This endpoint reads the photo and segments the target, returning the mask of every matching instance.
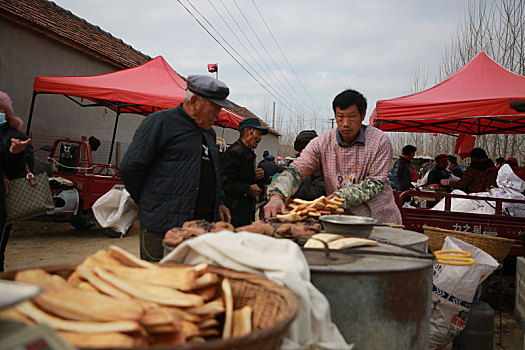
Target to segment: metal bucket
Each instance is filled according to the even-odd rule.
[[[357,349],[428,349],[432,277],[432,262],[431,255],[419,254],[415,251],[399,247],[391,247],[381,244],[376,247],[355,250],[349,253],[331,251],[328,259],[322,250],[303,250],[310,266],[312,283],[326,296],[330,304],[332,320],[337,326],[348,343],[354,343]]]

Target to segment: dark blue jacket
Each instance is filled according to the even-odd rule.
[[[200,179],[202,134],[210,150],[215,172],[216,183],[215,220],[218,220],[217,206],[223,203],[223,194],[219,178],[219,165],[215,131],[213,129],[205,130],[197,126],[193,118],[183,111],[182,104],[175,108],[157,112],[147,117],[138,128],[120,166],[120,175],[127,190],[136,203],[140,204],[139,217],[142,227],[152,231],[164,232],[174,227],[180,227],[186,221],[193,219]]]
[[[413,187],[411,180],[411,172],[410,167],[411,161],[407,158],[401,155],[396,161],[391,171],[391,176],[392,174],[391,181],[392,189],[400,191],[404,191],[408,190]]]
[[[255,163],[256,155],[252,150],[245,146],[242,141],[239,139],[229,147],[224,154],[221,166],[221,182],[226,195],[225,200],[225,204],[230,210],[232,225],[236,227],[251,224],[255,217],[255,209],[256,199],[250,195],[250,185],[256,184],[255,169]]]
[[[258,165],[258,167],[263,169],[264,171],[264,179],[266,184],[269,184],[272,178],[275,174],[279,172],[279,166],[273,161],[264,161]]]

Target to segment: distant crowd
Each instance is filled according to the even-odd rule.
[[[469,154],[470,160],[470,164],[464,171],[457,161],[457,157],[453,155],[439,154],[429,161],[421,164],[414,164],[414,160],[417,149],[412,145],[406,145],[402,151],[391,170],[389,177],[393,190],[402,191],[413,189],[417,186],[438,190],[448,191],[459,189],[467,193],[473,193],[486,191],[491,188],[496,186],[497,171],[503,164],[507,164],[512,167],[518,167],[519,163],[517,159],[513,157],[506,159],[502,157],[497,158],[494,162],[489,158],[485,150],[481,148],[473,148]],[[416,169],[416,165],[419,165],[419,169]]]

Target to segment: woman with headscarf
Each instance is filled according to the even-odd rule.
[[[465,171],[459,181],[451,181],[447,184],[453,189],[459,189],[464,191],[467,193],[473,193],[486,191],[486,188],[480,188],[482,184],[483,178],[486,170],[495,167],[494,163],[483,149],[479,148],[473,148],[470,153],[471,162],[469,167]],[[495,171],[490,173],[490,178],[485,179],[486,187],[496,186],[496,180],[497,172]]]
[[[21,118],[15,117],[10,97],[5,93],[0,91],[0,178],[10,180],[15,178],[24,177],[26,174],[25,166],[27,165],[32,172],[33,167],[33,149],[30,143],[32,141],[26,135],[19,131],[22,124]],[[0,271],[4,271],[4,256],[11,226],[6,224],[5,190],[5,186],[0,186]]]

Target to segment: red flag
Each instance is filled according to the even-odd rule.
[[[455,154],[457,154],[462,158],[460,159],[464,159],[469,156],[470,152],[474,147],[475,143],[475,136],[468,134],[460,134],[456,141]]]
[[[211,73],[217,72],[218,70],[218,64],[208,64],[208,71]]]

